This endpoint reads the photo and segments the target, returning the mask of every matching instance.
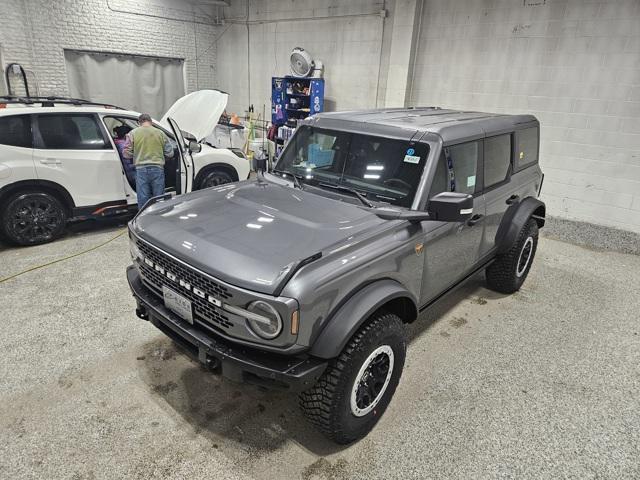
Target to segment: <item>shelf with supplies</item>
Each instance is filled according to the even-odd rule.
[[[276,134],[273,140],[274,140],[276,148],[275,153],[276,158],[280,156],[280,154],[286,145],[289,140],[293,135],[295,131],[295,126],[293,126],[293,122],[290,121],[288,125],[281,125],[277,127]]]
[[[272,77],[272,123],[279,126],[284,125],[291,119],[299,120],[313,114],[322,112],[324,109],[324,79],[320,78],[284,76],[286,77]]]

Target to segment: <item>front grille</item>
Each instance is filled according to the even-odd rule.
[[[220,300],[228,300],[233,297],[226,287],[185,266],[163,253],[137,239],[136,243],[143,256],[153,262],[154,267],[148,265],[143,261],[137,263],[143,280],[155,289],[158,295],[162,297],[162,287],[167,286],[191,301],[193,308],[194,317],[206,322],[206,326],[213,326],[219,328],[228,329],[233,325],[224,311],[207,300],[210,295]],[[178,278],[192,285],[191,290],[187,290],[179,285]],[[205,299],[193,292],[193,286],[205,293]],[[167,271],[176,276],[176,280],[172,281],[166,275]],[[164,269],[165,275],[156,270],[155,265]]]

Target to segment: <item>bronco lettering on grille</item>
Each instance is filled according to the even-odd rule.
[[[179,278],[171,272],[156,264],[148,258],[144,257],[143,260],[145,264],[154,269],[172,282],[178,285],[184,289],[192,292],[201,298],[206,298],[212,304],[218,307],[222,307],[222,301],[212,296],[206,294],[204,289],[193,286],[185,280]]]

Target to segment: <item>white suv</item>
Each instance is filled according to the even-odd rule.
[[[51,241],[63,233],[67,220],[122,214],[137,209],[134,172],[120,155],[115,142],[116,132],[135,127],[139,113],[111,106],[83,101],[53,97],[33,99],[11,99],[3,96],[0,100],[0,235],[15,244],[32,245]],[[217,148],[203,139],[212,134],[226,106],[228,94],[213,90],[202,90],[180,98],[156,125],[166,133],[177,149],[176,137],[184,143],[183,133],[189,142],[190,155],[181,156],[176,154],[165,165],[166,191],[181,193],[249,178],[250,163],[241,151],[235,149]],[[182,131],[174,132],[179,124]]]

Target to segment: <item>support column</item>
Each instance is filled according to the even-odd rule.
[[[411,82],[413,75],[413,66],[419,39],[419,33],[424,0],[396,0],[393,22],[393,30],[389,55],[389,63],[386,82],[385,107],[404,107],[409,105],[411,92]]]

